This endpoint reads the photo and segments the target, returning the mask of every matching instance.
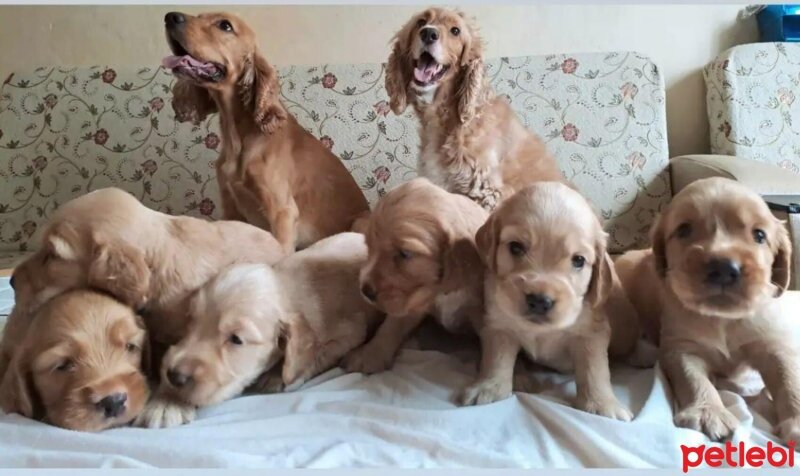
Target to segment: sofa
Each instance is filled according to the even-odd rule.
[[[403,350],[393,371],[367,377],[333,369],[308,383],[298,392],[272,396],[248,395],[202,411],[197,421],[184,427],[159,430],[120,428],[99,435],[70,433],[13,415],[0,416],[0,465],[19,466],[317,467],[354,466],[449,467],[680,467],[680,444],[710,444],[702,434],[673,427],[668,387],[659,370],[614,367],[614,391],[637,415],[633,422],[625,423],[582,413],[568,406],[576,388],[570,376],[536,373],[547,385],[540,395],[518,393],[508,400],[484,407],[458,408],[452,402],[453,393],[475,377],[478,351],[474,341],[462,342],[427,328]],[[90,67],[45,67],[26,72],[6,73],[0,93],[0,268],[8,268],[36,247],[37,236],[53,210],[70,199],[97,188],[115,185],[132,193],[148,206],[167,213],[219,218],[220,208],[213,164],[221,147],[216,116],[198,125],[176,123],[169,103],[173,77],[161,68],[101,65]],[[498,94],[510,103],[526,125],[543,137],[558,160],[563,174],[586,194],[604,220],[612,253],[646,246],[652,220],[678,189],[715,166],[717,158],[695,156],[670,160],[666,138],[664,78],[658,66],[645,55],[633,51],[588,54],[498,58],[487,61],[488,75]],[[383,85],[383,64],[280,66],[281,98],[298,120],[342,160],[373,205],[388,189],[416,175],[417,123],[411,111],[399,117],[391,112]],[[754,445],[774,441],[768,420],[752,402],[733,392],[723,392],[723,400],[744,423],[735,438]]]

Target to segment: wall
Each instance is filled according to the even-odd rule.
[[[475,16],[481,26],[488,56],[502,56],[634,49],[650,55],[660,66],[666,77],[668,130],[671,155],[707,152],[709,147],[702,67],[720,52],[735,44],[755,41],[757,34],[754,19],[738,23],[736,16],[742,5],[524,5],[520,6],[464,6],[463,10]],[[0,6],[0,77],[8,72],[38,65],[157,64],[167,51],[164,40],[162,19],[165,12],[175,9],[192,12],[224,9],[220,7],[121,6]],[[419,6],[244,6],[223,8],[244,16],[259,34],[263,52],[273,64],[303,64],[386,61],[391,36]]]

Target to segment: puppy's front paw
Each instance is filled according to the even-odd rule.
[[[800,445],[800,417],[791,417],[777,424],[775,428],[775,432],[785,443],[792,441]]]
[[[578,400],[576,407],[579,409],[589,413],[605,417],[628,422],[633,419],[633,414],[629,409],[616,400],[616,398],[605,400]]]
[[[464,389],[458,399],[459,403],[464,406],[475,405],[482,405],[492,403],[509,398],[512,393],[512,382],[504,382],[496,380],[487,379],[478,382]]]
[[[374,345],[367,344],[350,352],[343,360],[343,367],[349,372],[372,374],[382,372],[388,369],[392,366],[394,359],[394,355],[379,347]]]
[[[716,441],[720,441],[730,437],[739,425],[739,422],[733,414],[723,407],[719,406],[690,406],[678,412],[674,418],[674,422],[677,426],[703,432],[710,438]]]
[[[190,422],[194,420],[196,415],[196,410],[194,406],[179,402],[160,396],[154,396],[147,404],[139,416],[134,420],[133,425],[148,428],[164,428],[182,425]]]

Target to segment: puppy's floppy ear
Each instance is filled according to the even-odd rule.
[[[792,261],[792,244],[787,230],[783,223],[778,223],[777,244],[777,251],[773,261],[771,273],[771,282],[777,286],[775,297],[781,296],[788,287],[790,282]]]
[[[666,226],[665,224],[666,208],[657,217],[651,228],[650,234],[654,266],[658,276],[664,279],[668,268],[666,253]]]
[[[291,315],[288,321],[283,324],[280,338],[283,343],[284,358],[281,375],[285,386],[289,387],[297,383],[309,369],[315,369],[317,360],[324,360],[324,356],[318,354],[321,350],[315,333],[303,315],[298,313]]]
[[[251,106],[254,120],[265,133],[270,134],[282,127],[288,117],[287,113],[279,99],[280,87],[276,70],[259,54],[255,52],[244,60],[244,73],[239,82],[240,91],[245,105]]]
[[[409,39],[410,34],[416,21],[416,16],[397,33],[393,39],[393,48],[386,65],[385,84],[385,88],[389,98],[390,106],[393,112],[398,115],[402,114],[408,106],[409,89],[413,74],[413,68],[408,49]]]
[[[149,298],[149,292],[151,272],[145,260],[144,251],[122,242],[110,244],[101,239],[96,237],[93,244],[92,259],[87,274],[88,286],[108,292],[127,305],[135,309],[143,308]]]
[[[606,249],[605,239],[599,240],[595,247],[595,253],[596,257],[592,269],[592,276],[589,285],[586,297],[592,308],[597,308],[603,305],[610,295],[613,284],[613,263],[611,258]]]
[[[196,125],[200,124],[210,114],[217,112],[217,105],[210,95],[207,89],[196,85],[189,81],[184,79],[178,79],[174,82],[172,105],[177,122],[191,122]]]
[[[20,348],[17,351],[11,361],[7,370],[0,383],[0,408],[7,413],[17,413],[33,419],[34,407],[33,383],[31,377],[26,349]]]
[[[487,89],[485,83],[485,67],[483,59],[483,50],[482,43],[477,26],[472,20],[466,17],[462,12],[458,13],[467,21],[470,37],[465,45],[460,58],[461,71],[457,94],[459,99],[458,104],[459,117],[462,123],[467,123],[474,117],[477,107],[486,99]]]
[[[499,238],[499,231],[496,224],[497,220],[495,214],[492,214],[482,226],[478,230],[475,237],[476,245],[480,256],[483,262],[490,271],[496,272],[497,263],[496,262],[497,249]]]

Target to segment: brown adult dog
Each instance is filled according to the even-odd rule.
[[[412,104],[421,123],[421,139],[420,174],[449,191],[465,195],[490,211],[504,198],[534,181],[560,181],[564,179],[555,161],[539,138],[525,128],[507,102],[494,94],[485,76],[482,46],[477,27],[463,13],[440,8],[430,8],[412,17],[396,35],[386,71],[386,88],[393,111],[398,115]]]
[[[369,373],[380,372],[390,367],[398,350],[411,332],[417,328],[426,316],[431,315],[450,332],[471,331],[479,325],[483,309],[483,267],[474,244],[474,234],[488,216],[483,209],[463,196],[447,192],[423,178],[418,178],[395,188],[379,201],[367,225],[368,260],[361,270],[361,288],[363,296],[388,315],[372,340],[345,358],[345,366],[348,370]]]
[[[776,433],[785,440],[800,441],[800,349],[792,337],[795,316],[787,315],[778,298],[788,286],[792,245],[783,224],[771,214],[766,204],[756,193],[729,179],[711,178],[694,182],[677,194],[655,223],[652,230],[652,250],[629,252],[617,261],[620,276],[634,304],[646,320],[648,332],[660,340],[660,363],[673,389],[678,408],[674,420],[676,425],[701,431],[713,439],[728,438],[738,425],[736,417],[725,408],[712,382],[713,377],[733,375],[750,366],[759,371],[774,402],[778,418]]]
[[[37,418],[58,426],[74,430],[95,431],[126,424],[135,418],[144,406],[149,392],[142,368],[147,357],[147,340],[143,322],[132,310],[109,296],[86,290],[77,290],[62,294],[46,303],[31,319],[30,331],[22,337],[18,348],[0,385],[0,406],[6,412],[15,412],[31,418]]]
[[[519,351],[523,350],[533,361],[564,372],[576,372],[577,407],[591,413],[627,421],[633,417],[630,411],[618,402],[611,388],[608,356],[628,356],[635,350],[638,337],[637,317],[623,290],[606,249],[607,235],[589,203],[576,191],[561,183],[542,182],[524,188],[501,204],[477,233],[477,243],[488,269],[485,286],[486,315],[481,334],[482,359],[479,380],[462,394],[462,404],[486,404],[511,396],[514,365]]]
[[[315,138],[300,125],[281,103],[277,72],[258,52],[254,33],[239,17],[226,13],[210,13],[196,16],[173,12],[165,16],[167,40],[174,55],[164,59],[164,66],[171,69],[179,79],[174,89],[173,105],[178,119],[202,120],[209,113],[219,110],[222,135],[222,148],[217,164],[217,174],[225,218],[246,221],[271,231],[288,253],[331,235],[350,230],[355,220],[368,212],[367,201],[353,178],[341,162]]]

